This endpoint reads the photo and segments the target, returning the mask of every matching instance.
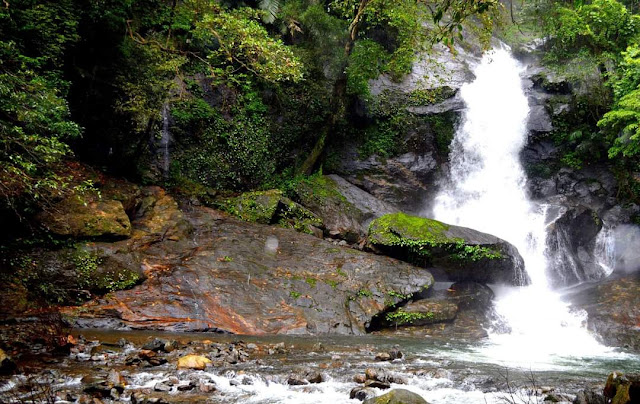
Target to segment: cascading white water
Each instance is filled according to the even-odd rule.
[[[529,110],[520,75],[522,68],[506,49],[497,49],[485,55],[475,71],[476,80],[461,88],[461,95],[466,105],[462,124],[456,134],[452,145],[450,173],[447,183],[436,198],[433,210],[434,217],[444,222],[472,228],[495,235],[514,244],[524,258],[526,270],[531,278],[531,286],[516,288],[496,288],[496,311],[508,324],[510,332],[501,334],[494,331],[489,337],[493,343],[484,348],[487,356],[496,361],[519,362],[526,366],[548,361],[551,356],[592,356],[605,351],[583,327],[585,317],[579,313],[572,313],[548,285],[546,270],[548,264],[545,253],[546,227],[546,207],[529,202],[526,190],[526,177],[520,162],[519,155],[526,142],[526,126]]]

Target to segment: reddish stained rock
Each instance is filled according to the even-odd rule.
[[[211,209],[199,207],[181,213],[169,196],[154,189],[156,201],[151,210],[152,217],[141,216],[133,222],[134,230],[132,239],[114,243],[96,243],[94,247],[104,256],[139,264],[148,278],[144,283],[129,290],[115,292],[83,306],[81,310],[67,310],[75,315],[77,326],[84,327],[152,329],[174,331],[214,331],[244,334],[362,334],[373,316],[398,301],[396,295],[422,294],[434,281],[429,271],[396,260],[334,245],[323,240],[287,229],[243,222]],[[276,254],[267,253],[265,246],[268,237],[278,238],[279,246]]]

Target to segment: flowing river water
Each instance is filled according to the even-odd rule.
[[[366,368],[384,369],[402,374],[407,383],[391,386],[406,388],[419,394],[432,404],[451,403],[541,402],[548,391],[567,392],[570,399],[578,390],[601,385],[612,370],[628,371],[640,369],[640,361],[637,356],[601,345],[584,327],[584,314],[572,311],[547,281],[546,270],[551,263],[545,251],[547,208],[529,200],[526,191],[526,178],[519,161],[519,154],[526,141],[526,122],[529,110],[520,75],[522,68],[507,50],[499,49],[486,54],[475,70],[476,80],[460,89],[466,108],[452,147],[450,174],[435,201],[432,214],[439,220],[477,229],[500,237],[514,244],[523,256],[531,284],[525,287],[494,287],[498,319],[483,342],[467,342],[426,337],[422,339],[379,336],[347,337],[247,337],[204,334],[171,334],[152,332],[106,332],[82,330],[87,339],[113,343],[91,348],[50,365],[56,388],[81,388],[83,376],[116,369],[126,377],[127,385],[121,401],[130,403],[132,391],[141,390],[153,395],[157,385],[180,379],[160,394],[169,402],[263,403],[357,403],[348,394],[355,387],[354,376],[364,373]],[[176,370],[173,364],[178,357],[214,342],[227,344],[239,340],[260,346],[259,353],[237,363],[212,367],[205,370]],[[125,366],[126,357],[134,354],[150,336],[181,340],[184,348],[168,354],[169,362],[163,365],[132,370]],[[177,388],[186,380],[215,384],[216,394],[193,394]],[[288,378],[308,371],[324,373],[323,383],[307,385],[290,385]],[[403,359],[387,362],[374,361],[376,353],[399,349],[404,353]],[[136,346],[128,344],[115,344],[123,337]],[[0,388],[10,390],[10,384]]]

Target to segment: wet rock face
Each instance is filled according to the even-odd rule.
[[[582,282],[600,279],[603,273],[595,255],[596,239],[598,234],[602,228],[602,221],[595,211],[583,206],[571,207],[573,208],[560,207],[559,217],[552,223],[547,234],[547,244],[552,262],[548,269],[548,275],[553,282],[551,284],[557,287],[567,286]]]
[[[528,277],[524,271],[524,261],[514,246],[494,236],[471,229],[450,225],[434,220],[399,213],[384,216],[372,222],[369,231],[369,245],[374,249],[380,250],[386,254],[421,265],[438,268],[448,279],[442,280],[463,281],[472,281],[484,283],[504,283],[516,285],[523,285],[529,282]]]
[[[143,189],[141,202],[132,223],[134,227],[133,237],[137,239],[150,236],[159,237],[163,240],[167,240],[178,241],[188,236],[192,232],[191,224],[185,219],[183,214],[174,198],[167,194],[165,190],[159,187],[152,186]]]
[[[640,275],[636,273],[620,278],[614,277],[597,284],[583,289],[569,296],[568,300],[577,308],[584,309],[588,314],[588,328],[599,336],[605,344],[611,346],[626,347],[637,351],[640,350]]]
[[[457,90],[464,84],[475,79],[470,66],[478,61],[480,52],[473,53],[459,46],[454,47],[456,51],[452,52],[443,45],[439,44],[434,46],[433,50],[427,54],[421,55],[413,65],[411,73],[403,78],[401,82],[396,81],[386,75],[382,75],[378,78],[370,81],[370,92],[374,95],[379,95],[385,92],[394,92],[409,93],[418,89],[430,89],[440,87],[448,87]]]
[[[435,180],[438,164],[434,150],[411,151],[395,157],[384,159],[376,155],[371,156],[365,159],[361,159],[355,146],[348,146],[342,153],[340,165],[336,171],[341,176],[351,183],[366,191],[381,200],[406,211],[412,211],[419,210],[427,194],[435,190]]]
[[[173,213],[179,223],[186,221],[192,231],[187,238],[170,220],[152,226],[146,217],[139,218],[146,231],[135,232],[132,239],[115,243],[96,243],[95,248],[105,255],[110,254],[139,265],[147,278],[144,283],[129,290],[115,292],[83,307],[75,313],[77,325],[83,327],[154,329],[176,331],[214,331],[247,334],[362,334],[373,316],[401,300],[397,296],[418,295],[430,287],[434,279],[428,271],[393,259],[339,247],[312,236],[285,229],[242,222],[210,209],[198,207],[179,216]],[[179,237],[165,237],[148,229],[164,230]],[[267,240],[278,239],[277,248],[268,248]]]

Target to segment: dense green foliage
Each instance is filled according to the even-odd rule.
[[[393,106],[369,94],[369,81],[384,73],[392,80],[401,80],[410,70],[417,53],[440,41],[448,45],[459,39],[466,19],[477,16],[475,28],[488,27],[500,4],[494,0],[452,0],[433,2],[374,0],[288,0],[284,1],[162,0],[117,0],[99,3],[86,0],[43,1],[15,0],[0,6],[0,99],[1,107],[0,189],[5,207],[24,208],[15,204],[29,199],[37,205],[61,195],[70,183],[60,163],[73,154],[103,168],[148,182],[163,182],[184,190],[212,188],[239,191],[282,187],[300,167],[316,167],[328,143],[357,138],[361,142],[360,157],[390,157],[406,150],[406,128],[426,124],[434,129],[438,152],[446,156],[453,123],[441,116],[421,123],[404,110],[413,100]],[[635,169],[640,152],[638,39],[640,20],[632,4],[613,0],[576,1],[532,0],[523,3],[523,10],[536,34],[549,37],[546,61],[564,75],[590,84],[574,99],[569,113],[557,119],[554,139],[567,150],[562,162],[576,168],[613,157],[621,172]],[[366,101],[370,116],[365,124],[352,122],[350,112],[357,99]],[[163,147],[170,147],[170,167],[161,164]],[[418,105],[423,105],[438,94],[416,94]]]
[[[77,40],[76,29],[77,22],[71,1],[40,2],[37,6],[28,1],[19,1],[0,9],[0,112],[0,194],[3,206],[15,207],[19,199],[27,198],[31,201],[47,200],[65,187],[65,176],[55,171],[55,164],[71,152],[66,142],[80,134],[80,127],[70,120],[69,111],[65,98],[69,84],[63,79],[61,71],[64,53],[67,47]]]
[[[349,133],[336,126],[349,126],[347,110],[356,97],[368,97],[368,80],[385,73],[397,81],[409,72],[416,53],[441,40],[450,45],[461,34],[463,20],[497,8],[497,0],[451,0],[429,3],[412,0],[288,0],[284,1],[164,0],[117,0],[106,2],[83,0],[46,1],[20,0],[5,2],[0,9],[0,89],[2,144],[0,155],[1,191],[5,205],[12,206],[28,197],[38,202],[59,196],[69,184],[59,163],[73,154],[97,166],[144,181],[168,183],[184,189],[198,187],[233,190],[268,188],[287,180],[306,157],[310,146],[330,132]],[[402,117],[376,125],[383,141],[364,146],[371,154],[390,149]],[[167,145],[172,149],[169,169],[158,161]]]
[[[602,117],[597,126],[601,126],[613,141],[613,145],[609,150],[609,156],[613,158],[619,155],[629,158],[637,157],[640,152],[640,49],[636,43],[622,53],[622,59],[619,64],[617,75],[612,79],[615,102],[613,109]]]

